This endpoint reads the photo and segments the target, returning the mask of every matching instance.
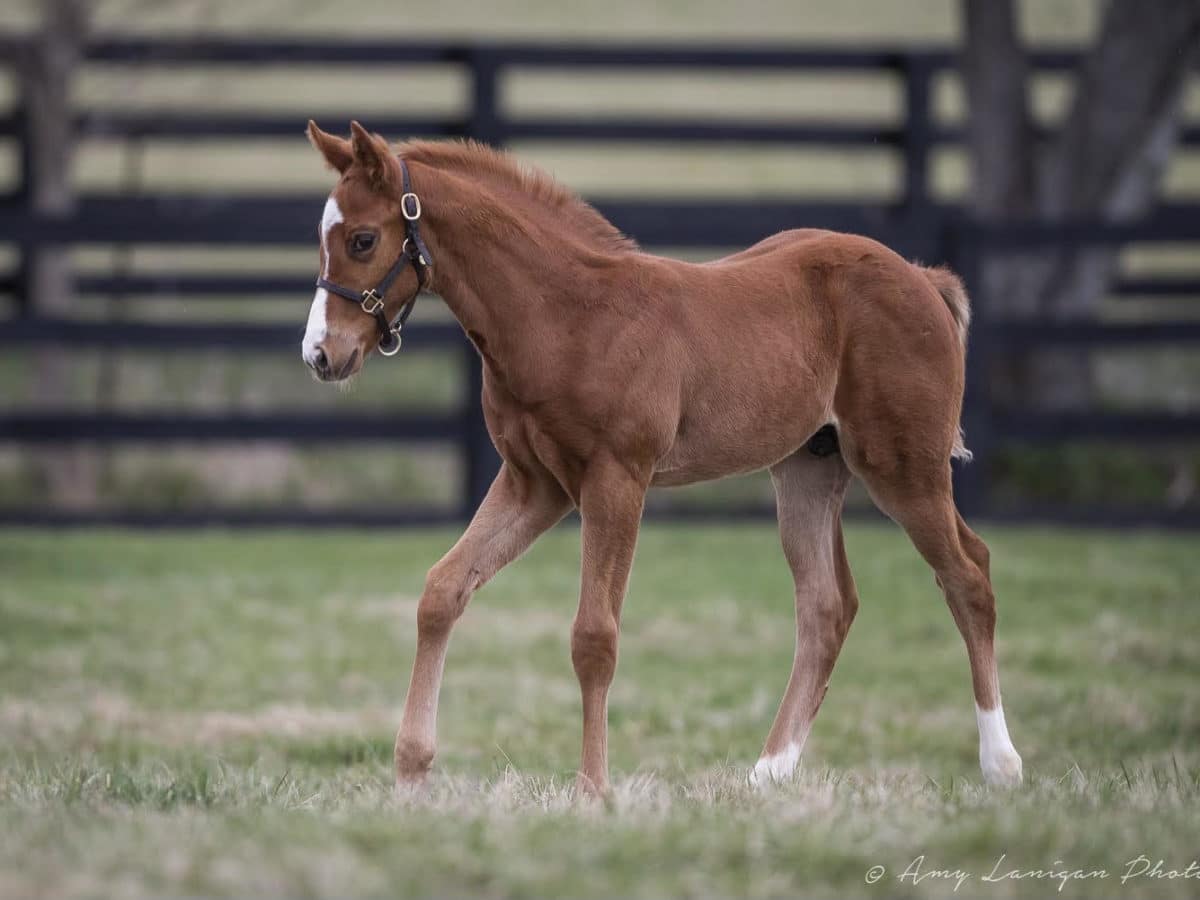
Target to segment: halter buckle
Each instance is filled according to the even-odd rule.
[[[372,288],[362,291],[361,307],[364,312],[370,315],[374,315],[379,312],[384,308],[384,302],[382,297]]]
[[[401,198],[401,206],[402,214],[407,221],[417,221],[421,216],[421,203],[419,197],[414,193],[410,191],[403,194]],[[415,211],[411,213],[409,211],[409,202],[410,197],[414,205]]]

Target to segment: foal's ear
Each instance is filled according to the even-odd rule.
[[[351,121],[351,142],[354,160],[362,167],[371,183],[380,188],[399,186],[401,178],[398,162],[387,142],[382,136],[368,132],[359,122]]]
[[[338,172],[343,173],[349,168],[354,158],[350,141],[322,131],[313,120],[309,120],[307,128],[307,134],[310,141],[313,145],[323,156],[328,164]]]

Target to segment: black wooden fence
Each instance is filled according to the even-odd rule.
[[[967,367],[967,389],[963,421],[975,459],[956,473],[956,496],[965,513],[975,512],[988,517],[1082,524],[1200,527],[1200,511],[1193,508],[1122,508],[1110,504],[1049,506],[1026,503],[1004,511],[993,504],[990,489],[990,462],[997,451],[1011,444],[1059,446],[1067,442],[1096,441],[1142,447],[1200,441],[1200,413],[1192,409],[1186,412],[1093,410],[1085,412],[1040,411],[1003,409],[994,404],[991,387],[994,363],[1002,355],[1046,348],[1094,350],[1131,347],[1200,346],[1200,319],[1104,322],[1091,320],[1019,319],[996,316],[996,299],[979,288],[972,293],[972,321]],[[962,221],[948,238],[948,258],[970,286],[982,285],[981,270],[986,260],[1024,251],[1043,251],[1048,247],[1073,251],[1138,243],[1200,242],[1200,216],[1195,209],[1165,208],[1149,219],[1133,224],[1102,224],[1094,222],[1068,222],[1013,225],[982,225]],[[1200,283],[1195,278],[1124,279],[1115,286],[1118,295],[1200,298]]]
[[[939,124],[931,113],[931,81],[956,63],[952,52],[887,48],[847,50],[763,46],[541,45],[434,42],[354,42],[121,39],[97,41],[86,49],[89,62],[129,66],[454,64],[470,74],[471,104],[465,116],[373,117],[368,125],[390,136],[468,136],[497,145],[517,140],[713,143],[840,147],[880,146],[894,149],[904,159],[904,194],[893,203],[764,201],[760,199],[607,199],[597,205],[617,226],[648,246],[725,247],[747,245],[785,227],[819,226],[868,234],[912,258],[953,263],[975,287],[982,257],[1016,247],[1200,240],[1200,207],[1163,207],[1145,224],[1116,226],[1082,223],[1025,228],[980,226],[931,196],[927,177],[934,148],[961,140],[960,129]],[[0,414],[0,443],[280,440],[291,442],[450,441],[460,447],[466,463],[460,503],[452,510],[413,509],[124,511],[0,510],[0,523],[253,524],[404,524],[466,517],[481,497],[497,464],[479,412],[480,364],[454,326],[413,326],[409,343],[460,346],[469,377],[461,415],[316,414],[301,411],[246,415],[68,413],[52,410]],[[890,72],[903,83],[906,108],[901,124],[644,117],[512,116],[499,99],[500,78],[518,68],[563,72],[641,70]],[[310,245],[323,196],[88,194],[67,217],[37,215],[23,188],[0,202],[0,242],[17,245],[23,260],[39,248],[75,244],[154,244]],[[1054,344],[1092,347],[1200,340],[1200,324],[1184,322],[1125,324],[993,321],[977,289],[970,361],[967,425],[979,462],[960,473],[962,504],[973,515],[997,514],[989,499],[987,459],[1007,439],[1050,444],[1068,438],[1172,440],[1200,438],[1200,416],[1183,415],[1004,416],[990,405],[986,373],[993,357],[1006,349]],[[0,279],[0,288],[17,296],[18,315],[0,323],[0,346],[51,344],[98,347],[293,349],[298,339],[298,327],[254,324],[150,324],[51,320],[36,315],[26,289],[26,269],[20,266]],[[76,134],[133,139],[296,136],[302,132],[305,116],[264,113],[190,113],[117,111],[77,115]],[[135,294],[301,296],[312,290],[310,271],[293,278],[226,273],[85,276],[76,281],[80,294]],[[1011,512],[1021,518],[1197,524],[1195,514],[1162,510],[1024,509]],[[1144,295],[1200,295],[1200,281],[1121,281],[1117,293]],[[0,135],[18,141],[28,165],[25,109],[0,117]],[[1037,71],[1065,70],[1077,64],[1073,53],[1034,53]],[[0,41],[0,60],[16,65],[25,51],[19,41]],[[1200,128],[1187,128],[1184,143],[1200,147]],[[763,510],[724,510],[714,515],[760,514]]]

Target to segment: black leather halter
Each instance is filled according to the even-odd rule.
[[[428,271],[432,264],[432,258],[419,232],[419,221],[422,213],[420,199],[412,192],[408,170],[404,161],[400,158],[399,163],[402,179],[401,211],[405,224],[406,235],[399,257],[375,287],[359,291],[342,286],[322,277],[317,279],[316,286],[359,305],[363,311],[376,319],[380,331],[379,350],[386,356],[393,356],[400,350],[402,328],[411,314],[418,296],[427,282]],[[401,308],[397,318],[390,322],[385,314],[385,300],[387,293],[404,269],[411,264],[417,276],[417,289]]]

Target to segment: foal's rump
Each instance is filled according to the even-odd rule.
[[[965,379],[965,347],[970,315],[969,301],[961,280],[946,267],[927,267],[907,261],[886,246],[866,237],[828,232],[821,234],[806,232],[793,243],[795,258],[805,272],[810,302],[825,304],[836,319],[841,340],[834,411],[841,430],[850,429],[850,442],[873,456],[887,455],[904,445],[903,452],[970,458],[961,438],[959,423]]]
[[[905,281],[927,282],[935,289],[952,316],[961,345],[965,348],[970,316],[969,299],[961,280],[947,265],[928,267],[905,260],[885,245],[867,237],[822,229],[807,228],[786,230],[771,236],[742,251],[705,264],[709,266],[725,266],[756,262],[767,264],[774,258],[783,259],[799,253],[801,266],[819,277],[837,270],[845,271],[853,280],[853,270],[872,270],[878,284],[886,290],[895,289],[897,294],[904,292]],[[829,278],[818,288],[818,292],[829,289]],[[915,272],[920,278],[910,278]]]
[[[683,383],[678,426],[672,446],[659,461],[656,483],[682,484],[769,466],[800,448],[823,426],[835,422],[850,460],[857,447],[875,456],[895,454],[899,443],[915,443],[898,452],[948,460],[951,455],[963,455],[958,430],[964,379],[964,337],[968,313],[966,296],[953,272],[914,265],[870,238],[808,228],[777,234],[738,254],[703,265],[665,263],[666,270],[685,287],[653,340],[673,327],[680,335]]]

